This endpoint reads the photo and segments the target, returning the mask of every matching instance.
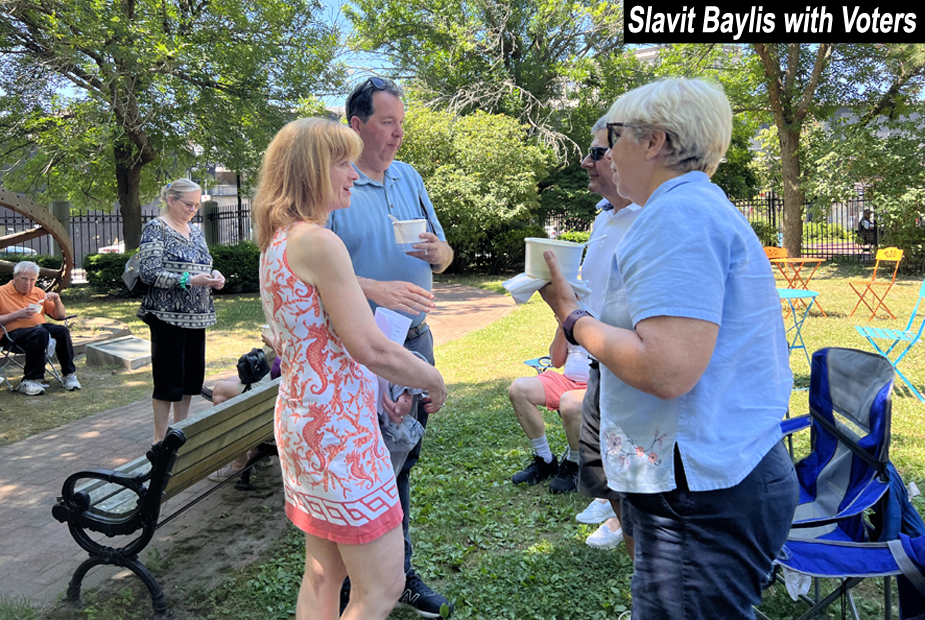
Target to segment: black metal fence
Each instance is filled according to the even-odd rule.
[[[97,211],[71,216],[69,232],[73,243],[76,267],[81,267],[85,256],[92,254],[124,251],[124,246],[121,242],[122,230],[122,216],[117,206],[112,212],[101,212]],[[232,245],[251,238],[251,225],[249,203],[243,200],[240,208],[235,204],[218,207],[204,221],[201,211],[191,221],[202,227],[209,227],[213,242],[224,245]],[[0,236],[21,232],[37,226],[32,220],[0,206]],[[0,251],[19,254],[25,257],[34,254],[52,254],[53,239],[46,235]],[[142,209],[142,222],[146,222],[158,216],[161,210],[155,205],[144,205]]]
[[[816,215],[810,204],[805,207],[806,216],[803,223],[802,256],[831,259],[835,257],[865,261],[872,259],[871,247],[877,244],[878,229],[874,226],[871,234],[862,239],[857,234],[858,224],[865,209],[871,209],[876,223],[876,210],[861,197],[831,206],[824,215]],[[771,190],[749,200],[737,200],[732,202],[750,222],[766,225],[764,230],[769,231],[774,245],[782,245],[783,199]],[[592,222],[584,222],[563,216],[556,216],[545,220],[544,227],[551,238],[566,231],[588,231]]]

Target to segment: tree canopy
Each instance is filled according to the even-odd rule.
[[[123,233],[127,249],[137,247],[141,230],[140,209],[142,197],[154,197],[158,186],[177,176],[195,175],[207,163],[220,163],[237,170],[255,170],[264,146],[302,100],[341,83],[341,70],[333,61],[337,48],[337,32],[315,18],[322,6],[312,0],[243,0],[236,2],[173,0],[124,0],[115,3],[90,0],[5,0],[0,7],[0,99],[4,185],[42,200],[67,199],[77,207],[109,208],[117,198],[124,218]]]

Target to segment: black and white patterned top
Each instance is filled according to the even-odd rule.
[[[187,329],[200,329],[215,325],[216,319],[211,287],[190,286],[187,290],[179,286],[183,272],[188,272],[191,277],[201,273],[210,274],[212,270],[212,260],[202,231],[196,225],[190,225],[190,239],[186,238],[174,230],[160,218],[155,218],[144,226],[139,247],[140,279],[152,286],[144,297],[138,315],[143,321],[148,312],[166,323]]]

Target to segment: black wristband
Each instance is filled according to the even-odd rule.
[[[578,319],[584,316],[593,316],[588,311],[579,309],[574,311],[569,314],[563,323],[563,332],[565,337],[568,342],[574,345],[580,345],[574,338],[572,332],[574,326]]]

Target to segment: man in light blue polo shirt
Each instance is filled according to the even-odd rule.
[[[401,90],[390,80],[370,78],[355,89],[347,99],[346,114],[349,124],[363,139],[364,149],[354,165],[360,177],[354,184],[350,208],[332,212],[327,226],[339,236],[348,249],[359,283],[373,310],[380,306],[400,312],[413,319],[404,347],[419,352],[433,365],[433,338],[424,318],[435,305],[432,290],[432,274],[444,271],[453,260],[453,251],[448,244],[420,175],[410,165],[393,160],[403,138],[404,107]],[[416,573],[411,564],[412,549],[409,533],[410,471],[418,459],[422,445],[420,441],[409,454],[396,479],[401,504],[404,515],[402,525],[405,541],[405,562],[406,584],[399,602],[412,607],[422,617],[439,619],[441,605],[452,612],[452,605],[445,597],[429,588]],[[427,232],[421,234],[419,242],[410,246],[397,244],[389,214],[398,220],[427,219]],[[411,413],[426,427],[428,415],[421,406]]]

